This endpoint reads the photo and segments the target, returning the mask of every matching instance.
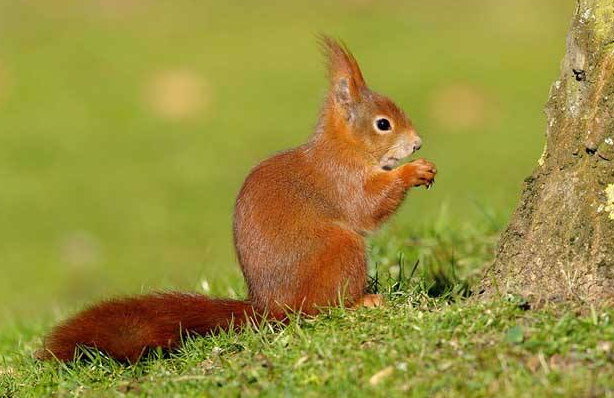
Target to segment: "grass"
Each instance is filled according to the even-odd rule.
[[[467,305],[435,300],[423,294],[396,295],[385,310],[349,312],[334,308],[315,319],[296,319],[285,329],[263,324],[259,330],[188,341],[183,350],[166,359],[152,358],[135,366],[126,367],[96,356],[88,365],[35,364],[29,359],[16,359],[11,368],[14,374],[3,375],[2,385],[5,389],[5,397],[75,396],[82,397],[145,396],[159,397],[178,396],[385,396],[441,397],[460,396],[547,397],[612,396],[614,387],[611,377],[613,371],[611,339],[614,335],[613,311],[584,316],[549,309],[529,313],[507,302]]]
[[[489,261],[496,236],[487,226],[480,230],[456,230],[449,228],[414,231],[394,231],[390,239],[379,238],[372,242],[371,290],[384,294],[389,302],[385,308],[352,311],[331,307],[315,318],[294,317],[288,326],[265,323],[234,333],[226,333],[204,338],[188,336],[182,349],[164,358],[155,351],[137,365],[125,366],[94,352],[82,353],[90,361],[75,364],[37,363],[31,358],[48,323],[16,325],[2,333],[1,348],[12,347],[0,364],[0,397],[33,397],[210,396],[289,396],[534,397],[582,397],[614,396],[613,370],[614,310],[581,310],[570,307],[546,307],[530,310],[520,298],[501,298],[487,303],[464,298],[466,284],[475,279],[476,263]]]

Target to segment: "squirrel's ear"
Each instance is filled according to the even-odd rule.
[[[321,35],[319,38],[322,48],[327,60],[331,94],[333,95],[333,99],[340,105],[346,107],[353,103],[360,102],[361,98],[361,91],[366,85],[357,61],[346,46],[327,36]]]

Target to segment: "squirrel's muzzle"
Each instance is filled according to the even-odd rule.
[[[416,136],[413,142],[413,150],[414,152],[419,150],[422,146],[422,141],[420,137],[418,136]]]

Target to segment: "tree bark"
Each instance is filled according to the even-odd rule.
[[[561,77],[553,83],[546,107],[547,122],[546,145],[536,168],[531,176],[526,179],[521,199],[508,227],[501,237],[494,262],[482,280],[482,290],[487,296],[497,294],[518,294],[538,300],[558,301],[571,299],[593,304],[611,302],[614,297],[614,0],[578,0],[576,12],[567,39],[567,50],[561,66]]]

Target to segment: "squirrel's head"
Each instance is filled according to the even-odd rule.
[[[346,47],[330,37],[322,36],[320,40],[328,63],[330,86],[322,122],[328,134],[336,134],[359,152],[365,154],[366,160],[388,170],[396,166],[398,162],[420,148],[422,143],[411,122],[404,112],[388,98],[373,91],[368,88],[356,60]]]

